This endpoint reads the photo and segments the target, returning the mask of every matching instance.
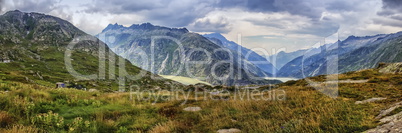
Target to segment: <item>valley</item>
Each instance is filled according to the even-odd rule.
[[[220,133],[261,132],[291,133],[296,132],[362,132],[369,133],[402,131],[402,31],[391,33],[390,30],[383,34],[378,34],[371,29],[362,36],[349,35],[332,43],[324,43],[312,48],[307,48],[298,43],[305,43],[304,37],[321,38],[323,33],[318,34],[312,31],[294,30],[295,27],[311,28],[310,23],[300,23],[292,21],[301,20],[315,21],[300,16],[286,17],[293,12],[279,12],[272,16],[264,16],[261,20],[257,17],[267,13],[258,9],[257,5],[251,5],[257,9],[247,13],[259,12],[256,18],[246,18],[247,22],[238,27],[227,24],[226,18],[219,17],[219,27],[208,27],[216,23],[214,18],[188,20],[188,29],[172,22],[186,22],[181,17],[158,15],[148,22],[137,16],[127,20],[128,16],[114,16],[109,13],[102,14],[108,21],[117,21],[105,27],[84,22],[77,17],[66,16],[59,12],[42,13],[13,10],[7,11],[0,15],[0,133],[60,133],[102,132],[109,133],[140,133],[144,132],[159,133],[216,132]],[[266,39],[272,39],[270,45],[288,45],[292,52],[281,51],[270,54],[262,54],[255,51],[250,46],[268,46]],[[244,33],[244,44],[239,33],[237,42],[229,40],[236,30],[228,29],[239,28],[256,28],[260,29]],[[117,12],[133,5],[128,5],[115,8],[76,11],[76,13],[85,12],[90,15],[94,12],[113,9]],[[286,26],[260,23],[273,19],[281,19]],[[330,21],[329,17],[338,15],[323,13],[319,21]],[[166,4],[152,5],[140,10],[144,13],[152,12],[151,8]],[[319,23],[313,23],[319,30],[332,31]],[[281,35],[288,37],[296,37],[299,41],[292,39],[281,41]],[[156,21],[172,17],[167,24]],[[177,15],[184,15],[195,12],[198,8]],[[260,30],[271,33],[264,35],[256,34]],[[237,19],[247,16],[239,14]],[[7,8],[0,6],[0,12]],[[213,10],[220,10],[215,4]],[[283,32],[270,32],[278,29]],[[70,6],[57,7],[63,9]],[[97,33],[90,35],[88,31]],[[174,5],[187,4],[183,2]],[[79,28],[86,28],[85,32]],[[13,3],[7,0],[6,4]],[[0,0],[0,4],[6,3]]]

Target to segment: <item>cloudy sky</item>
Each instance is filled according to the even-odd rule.
[[[327,37],[331,35],[339,35],[340,41],[350,35],[362,36],[402,31],[402,0],[290,0],[54,0],[0,0],[0,14],[17,9],[26,12],[39,12],[53,15],[68,20],[79,28],[88,33],[94,35],[100,32],[110,23],[118,23],[127,26],[147,22],[157,25],[172,27],[185,27],[193,32],[204,33],[217,32],[221,33],[230,40],[237,42],[239,33],[241,34],[242,44],[249,48],[261,48],[265,49],[271,53],[275,49],[282,49],[288,52],[311,47],[318,42],[322,42]],[[328,39],[324,42],[330,42]]]

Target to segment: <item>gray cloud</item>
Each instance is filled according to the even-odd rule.
[[[332,1],[334,2],[330,2],[326,5],[326,9],[332,11],[344,12],[345,11],[352,11],[356,10],[356,6],[355,5],[359,3],[355,3],[352,1]]]
[[[402,11],[402,1],[400,0],[382,0],[384,10],[385,9],[393,9],[397,10]]]
[[[402,1],[400,0],[382,0],[382,5],[383,3],[382,10],[378,12],[377,11],[377,15],[384,16],[388,16],[399,15],[402,10]]]
[[[108,0],[99,0],[94,3],[84,5],[87,7],[83,11],[87,13],[96,13],[119,14],[139,14],[151,22],[162,23],[167,23],[167,26],[173,26],[177,27],[186,26],[199,18],[201,18],[211,11],[216,10],[232,8],[237,8],[252,12],[261,12],[265,13],[272,12],[287,12],[295,15],[306,16],[318,20],[326,7],[321,3],[314,0],[203,0],[183,1],[175,0],[171,1],[155,0],[142,1],[122,0],[116,0],[112,1]],[[339,7],[351,8],[352,6],[347,7],[338,3]],[[336,8],[335,6],[330,8]]]
[[[0,0],[0,11],[1,13],[4,7],[4,0]]]
[[[57,3],[58,5],[59,1],[49,0],[13,0],[5,5],[7,9],[8,10],[12,10],[16,9],[27,12],[40,12],[47,13],[57,8]]]
[[[391,20],[377,19],[373,19],[373,21],[375,24],[379,24],[384,25],[396,27],[402,27],[402,25],[401,21],[395,20]],[[399,19],[401,19],[400,17]]]
[[[401,15],[402,9],[402,1],[400,0],[382,0],[382,5],[383,3],[382,10],[378,12],[377,11],[377,15],[384,17],[386,17],[391,19],[393,20],[386,20],[374,19],[373,22],[377,24],[387,25],[389,26],[398,27],[402,27],[402,13]]]
[[[199,0],[185,1],[175,0],[171,1],[159,0],[136,1],[128,0],[116,0],[112,1],[108,0],[98,0],[93,3],[85,5],[85,9],[81,11],[88,13],[102,13],[115,15],[116,14],[135,14],[143,17],[144,21],[166,26],[175,27],[191,26],[193,31],[204,31],[208,30],[226,32],[230,29],[229,24],[213,22],[206,20],[195,22],[198,20],[205,17],[210,11],[232,9],[234,8],[249,12],[274,13],[284,13],[286,12],[295,15],[306,17],[311,19],[312,23],[316,23],[319,25],[315,27],[308,27],[317,30],[333,31],[338,29],[340,25],[327,23],[321,24],[321,19],[329,21],[330,18],[321,18],[324,11],[339,12],[346,12],[359,10],[355,7],[360,1],[338,0],[319,1],[313,0]],[[286,28],[283,24],[276,22],[264,22],[256,20],[251,20],[255,24],[284,29]],[[311,31],[305,33],[310,33],[316,35],[321,34],[319,33]],[[297,19],[292,21],[298,21]],[[222,26],[220,28],[216,26]],[[302,31],[297,31],[302,33]]]
[[[67,13],[63,10],[69,7],[66,5],[60,5],[60,2],[62,1],[54,0],[13,0],[11,1],[1,0],[3,7],[5,10],[6,11],[14,10],[18,10],[26,12],[37,12],[49,14],[65,19],[71,21],[72,19],[72,15],[68,13]]]
[[[229,32],[232,28],[231,25],[227,19],[223,17],[221,17],[216,20],[211,20],[210,18],[206,18],[198,20],[192,25],[190,27],[193,31],[200,32],[212,32],[225,33]]]
[[[219,5],[224,5],[223,7],[225,7],[225,4],[229,5],[229,7],[239,7],[250,11],[259,12],[275,12],[280,10],[278,6],[279,5],[275,5],[276,1],[277,0],[243,0],[243,2],[239,2],[233,3],[231,6],[232,1],[226,1]]]
[[[277,0],[275,3],[275,5],[281,9],[281,10],[286,11],[292,14],[306,16],[312,18],[317,19],[321,17],[321,13],[325,10],[322,9],[322,5],[317,5],[318,3],[319,2],[315,3],[317,1],[297,0]]]
[[[116,0],[112,1],[108,0],[100,0],[95,3],[87,6],[83,11],[87,13],[96,13],[119,14],[137,14],[143,16],[148,22],[159,24],[163,24],[167,26],[179,27],[186,26],[193,22],[198,18],[204,17],[208,12],[212,11],[211,1],[206,0],[204,1],[201,0],[197,1],[182,1],[176,0],[172,1],[158,0],[138,1],[126,0]]]
[[[107,0],[99,0],[94,3],[88,4],[83,5],[87,7],[87,8],[83,10],[84,12],[89,13],[106,13],[117,14],[130,13],[153,9],[157,8],[161,8],[166,4],[169,2],[165,1],[155,1],[157,0],[152,1],[152,0],[147,1],[143,1],[123,0],[111,0],[113,1]]]
[[[336,23],[325,21],[327,22],[313,22],[313,24],[307,27],[306,27],[296,30],[290,32],[301,34],[309,34],[322,37],[327,37],[339,31],[340,25]]]
[[[218,2],[217,7],[222,8],[241,8],[249,11],[256,12],[288,12],[292,14],[306,16],[313,18],[318,18],[320,17],[323,10],[320,8],[323,6],[315,6],[314,1],[308,0],[237,0],[231,1],[227,0],[223,0]]]

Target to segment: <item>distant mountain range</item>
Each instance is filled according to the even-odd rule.
[[[56,82],[63,82],[70,87],[88,88],[89,89],[93,88],[108,91],[116,91],[119,87],[122,79],[117,79],[126,76],[126,74],[135,75],[143,71],[145,71],[144,75],[136,80],[129,80],[125,77],[124,82],[128,85],[137,85],[144,88],[167,87],[170,85],[181,85],[178,83],[167,79],[154,80],[150,77],[160,77],[153,74],[133,65],[125,59],[120,60],[119,56],[112,52],[106,44],[94,37],[89,35],[77,28],[69,22],[56,17],[38,13],[26,13],[17,11],[10,11],[0,16],[0,73],[1,77],[0,81],[14,81],[44,85],[54,87]],[[90,80],[78,79],[69,73],[68,69],[73,70],[82,75],[89,75],[94,74]],[[128,73],[119,73],[121,64],[125,64],[125,71]],[[67,61],[71,61],[71,68],[66,66]],[[74,48],[68,47],[71,42],[75,44]],[[104,48],[105,53],[100,52],[100,48]],[[66,54],[67,48],[72,54]],[[106,68],[101,68],[102,62]],[[104,57],[104,62],[99,59]]]
[[[133,64],[157,74],[166,75],[174,75],[197,78],[215,85],[234,85],[259,84],[278,83],[278,80],[273,81],[265,80],[259,77],[267,77],[271,75],[270,73],[251,63],[242,56],[243,54],[236,51],[227,45],[228,40],[222,41],[208,39],[198,34],[190,32],[184,28],[171,28],[153,25],[149,23],[134,24],[129,27],[125,27],[117,24],[109,24],[97,37],[106,42],[111,49],[118,54],[130,60]],[[186,64],[190,61],[202,61],[205,63],[191,64]],[[268,66],[265,70],[272,69],[272,65],[268,62]],[[155,39],[152,44],[152,37],[163,37]],[[253,55],[261,57],[254,53]],[[151,57],[154,57],[152,62]]]
[[[402,61],[402,32],[361,37],[351,36],[344,40],[330,44],[326,44],[321,47],[287,53],[281,52],[267,58],[258,54],[227,39],[218,33],[202,35],[190,32],[185,28],[171,28],[153,25],[149,23],[137,24],[127,27],[116,24],[110,24],[97,36],[100,40],[87,34],[68,22],[59,18],[39,13],[26,13],[15,10],[0,16],[0,70],[1,80],[6,80],[33,83],[51,86],[56,82],[64,82],[73,86],[79,84],[88,88],[99,88],[111,90],[115,90],[119,87],[117,79],[119,75],[117,69],[115,70],[117,74],[107,75],[98,79],[88,80],[78,80],[69,73],[64,60],[68,44],[73,41],[77,41],[76,45],[72,50],[71,60],[73,68],[79,73],[86,74],[101,74],[99,57],[104,57],[106,62],[111,61],[115,63],[105,65],[105,72],[113,72],[108,68],[118,68],[117,60],[120,56],[126,58],[126,69],[131,75],[146,70],[146,75],[135,81],[126,81],[132,85],[137,85],[148,88],[161,87],[171,84],[180,84],[167,79],[155,80],[150,77],[160,77],[156,74],[167,75],[175,75],[189,77],[195,77],[215,85],[238,85],[279,83],[279,80],[266,80],[262,78],[274,75],[281,77],[294,77],[299,78],[315,76],[324,74],[341,73],[376,67],[379,62],[393,63]],[[340,60],[336,62],[338,71],[328,71],[328,63],[334,63],[334,59]],[[90,40],[72,40],[80,36],[84,36]],[[267,64],[253,64],[252,61],[263,61]],[[100,47],[104,47],[107,53],[99,53]],[[276,60],[273,64],[268,61],[276,56]]]
[[[307,50],[296,50],[298,51],[288,52],[280,51],[279,53],[272,55],[271,55],[267,58],[274,64],[277,69],[279,69],[278,71],[285,65],[294,59],[304,54]]]
[[[270,76],[275,74],[277,71],[277,70],[268,59],[270,58],[268,58],[258,54],[257,53],[238,44],[232,41],[227,40],[224,36],[219,33],[213,33],[209,34],[204,34],[203,36],[207,38],[211,41],[225,48],[227,48],[233,51],[235,51],[235,53],[239,53],[244,57],[245,61],[250,63],[257,62],[263,62],[261,63],[254,63],[254,65],[258,67],[260,69],[270,74]]]
[[[304,55],[299,56],[282,67],[277,75],[284,77],[294,77],[301,78],[314,76],[318,75],[338,73],[342,73],[364,69],[370,68],[374,68],[381,62],[391,63],[396,62],[402,62],[402,32],[391,34],[382,34],[378,35],[361,37],[351,36],[344,40],[331,44],[327,44],[320,47],[307,50]],[[335,58],[330,57],[336,57],[338,61],[335,63],[338,65],[330,66],[326,65],[333,63]],[[335,72],[328,69],[335,69],[330,67],[337,67],[338,71]]]

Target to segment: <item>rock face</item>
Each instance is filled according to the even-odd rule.
[[[146,85],[141,83],[146,82],[151,86],[164,86],[162,81],[151,80],[151,76],[159,77],[130,64],[128,61],[123,59],[119,62],[119,56],[112,52],[106,44],[96,38],[85,33],[77,28],[69,22],[56,17],[38,13],[25,13],[17,10],[8,12],[0,16],[0,60],[10,60],[13,62],[1,64],[0,72],[9,73],[17,73],[13,75],[5,75],[4,80],[9,80],[21,82],[34,82],[52,84],[62,81],[75,81],[85,85],[86,88],[95,88],[99,89],[106,88],[118,88],[117,79],[120,75],[118,70],[114,73],[109,73],[109,67],[119,68],[118,63],[127,64],[125,68],[128,74],[134,75],[141,72],[146,73],[136,81],[124,81],[128,84],[133,84],[142,86]],[[78,74],[86,75],[95,74],[95,78],[91,80],[77,80],[68,70],[74,69]],[[104,57],[104,69],[101,69],[102,63],[100,59]],[[71,68],[66,65],[66,61],[71,61]],[[72,48],[67,47],[72,43],[76,46]],[[67,48],[72,54],[66,54]],[[29,81],[22,80],[27,77]],[[102,75],[101,70],[106,71]],[[91,85],[96,83],[100,86]],[[174,81],[166,80],[169,83]],[[104,53],[100,50],[104,48]]]
[[[389,63],[400,62],[402,59],[402,32],[391,34],[383,34],[372,36],[360,37],[350,36],[345,40],[336,42],[336,43],[324,45],[318,48],[312,48],[305,52],[305,54],[291,61],[283,67],[279,71],[278,75],[285,77],[294,77],[301,78],[314,76],[326,74],[341,73],[358,70],[371,68],[375,68],[379,62],[384,62]],[[327,71],[331,66],[327,67],[327,65],[335,62],[335,56],[339,59],[336,63],[338,63],[337,67],[338,71]]]
[[[154,73],[164,75],[175,75],[200,79],[215,85],[228,85],[259,84],[278,83],[281,81],[273,81],[271,82],[258,77],[263,77],[266,73],[253,64],[246,64],[243,57],[236,53],[212,42],[199,34],[193,33],[184,28],[170,28],[153,25],[149,23],[145,23],[139,25],[135,24],[129,27],[125,27],[117,24],[111,24],[102,31],[97,37],[106,42],[111,49],[118,54],[129,60],[134,64]],[[246,67],[251,68],[246,70]]]
[[[388,64],[383,68],[380,69],[379,72],[384,73],[402,73],[402,63],[391,63],[393,64]]]

